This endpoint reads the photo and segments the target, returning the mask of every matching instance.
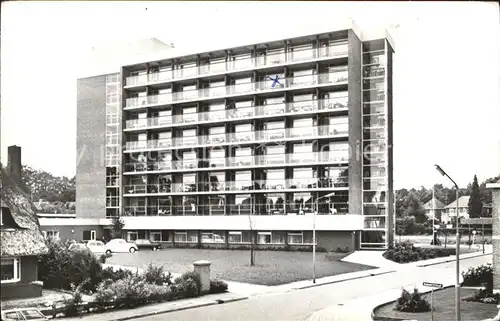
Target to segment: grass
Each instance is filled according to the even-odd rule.
[[[434,320],[444,321],[449,320],[455,320],[455,287],[450,287],[445,289],[439,290],[434,292]],[[498,309],[495,304],[490,304],[462,301],[461,302],[461,317],[462,321],[472,321],[483,320],[488,318],[492,318],[497,315]],[[431,312],[417,313],[400,312],[393,310],[396,303],[392,302],[375,309],[375,315],[381,317],[396,318],[408,320],[413,320],[426,321],[431,320]],[[473,295],[476,290],[473,289],[461,288],[461,299]],[[430,302],[430,293],[423,295]]]
[[[172,248],[158,251],[140,251],[133,254],[125,253],[117,253],[107,260],[106,264],[114,264],[139,268],[146,268],[149,263],[156,265],[163,265],[166,271],[174,273],[182,273],[193,268],[192,263],[199,260],[211,260],[211,276],[225,280],[264,285],[278,285],[312,278],[312,253],[304,252],[264,251],[255,251],[255,266],[250,266],[250,250],[221,250],[199,249],[176,249]],[[316,277],[318,278],[374,268],[374,267],[339,261],[348,254],[334,253],[316,253]]]

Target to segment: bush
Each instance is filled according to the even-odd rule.
[[[71,289],[73,297],[69,299],[65,299],[64,302],[65,307],[63,312],[66,317],[72,317],[77,316],[78,312],[78,306],[83,302],[82,297],[81,291],[83,283],[77,286],[73,285],[72,283],[71,288]]]
[[[462,272],[463,279],[462,286],[484,286],[488,290],[493,289],[493,270],[492,265],[488,263],[488,264],[481,265],[476,267],[470,267],[467,272]]]
[[[186,272],[179,277],[174,280],[173,289],[178,293],[186,297],[195,297],[201,295],[201,281],[198,275],[194,271]]]
[[[38,259],[39,265],[38,272],[39,280],[43,281],[45,288],[53,288],[71,290],[71,284],[84,284],[81,291],[94,291],[101,280],[102,265],[93,253],[89,251],[68,251],[70,241],[63,241],[48,239],[47,244],[49,250],[48,254],[39,256]]]
[[[108,280],[115,281],[129,277],[134,275],[135,274],[131,271],[127,269],[119,269],[114,271],[113,268],[109,267],[107,268],[102,270],[101,275],[101,280],[103,281]]]
[[[431,248],[426,248],[416,247],[409,241],[404,242],[398,242],[395,246],[391,246],[388,250],[384,252],[383,257],[392,261],[399,263],[405,263],[412,262],[434,258],[439,257],[444,257],[455,254],[455,249]]]
[[[146,277],[146,282],[149,283],[159,285],[171,285],[172,283],[172,276],[170,272],[166,273],[165,272],[163,268],[163,266],[158,267],[154,267],[150,262],[147,269],[144,273],[145,279]]]
[[[210,280],[210,293],[222,293],[227,291],[228,290],[228,286],[227,283],[221,280],[213,279],[214,280]]]
[[[169,300],[172,298],[172,292],[169,286],[158,285],[147,283],[144,276],[137,273],[134,275],[130,275],[114,282],[110,280],[101,283],[98,287],[96,295],[96,302],[99,306],[104,307],[111,306],[115,308],[132,308],[144,304]]]
[[[415,288],[412,293],[409,292],[403,289],[401,295],[396,302],[395,310],[403,312],[425,312],[430,311],[430,305],[428,301],[422,297],[418,290]]]
[[[465,301],[474,302],[478,302],[490,304],[500,304],[500,294],[496,293],[491,293],[493,292],[488,289],[482,289],[478,291],[473,295],[464,299]]]

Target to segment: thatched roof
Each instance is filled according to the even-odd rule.
[[[36,213],[36,210],[25,190],[21,185],[17,183],[18,178],[14,177],[0,166],[1,202],[0,204],[2,208],[8,208],[11,216],[15,224],[9,228],[3,227],[0,231],[0,256],[28,256],[48,253],[48,249],[45,242]]]

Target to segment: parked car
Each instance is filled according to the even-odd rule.
[[[3,321],[20,320],[49,320],[46,316],[41,313],[38,309],[34,308],[21,308],[17,309],[1,310],[1,320]]]
[[[85,243],[74,243],[69,246],[68,250],[73,251],[84,251],[89,250],[89,249]]]
[[[93,253],[104,253],[105,251],[105,244],[101,241],[88,241],[86,245]]]
[[[140,250],[142,248],[146,249],[150,249],[154,251],[158,250],[162,247],[161,246],[159,243],[155,242],[151,242],[150,240],[144,239],[138,239],[134,242]]]
[[[105,253],[119,253],[128,252],[133,253],[138,250],[138,248],[136,244],[128,242],[122,239],[113,239],[106,243],[105,246]]]

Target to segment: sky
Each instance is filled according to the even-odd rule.
[[[312,26],[326,27],[336,19],[353,18],[361,28],[388,27],[395,43],[393,102],[394,108],[394,188],[430,187],[433,183],[451,184],[432,167],[438,163],[461,187],[465,187],[476,173],[480,182],[500,173],[500,27],[498,4],[494,2],[440,2],[426,3],[404,2],[179,2],[1,2],[1,161],[6,164],[8,145],[22,146],[23,164],[58,175],[73,176],[76,172],[76,79],[79,68],[92,47],[144,38],[156,38],[166,43],[173,42],[177,48],[196,51],[209,47],[224,48],[229,45],[250,43],[260,37],[266,41],[281,33],[282,29],[299,32]]]

